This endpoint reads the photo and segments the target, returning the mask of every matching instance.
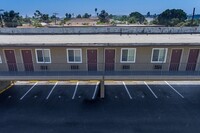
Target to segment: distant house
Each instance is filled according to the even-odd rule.
[[[96,18],[90,19],[92,18],[74,18],[70,20],[66,22],[67,23],[63,26],[85,26],[83,25],[88,26],[93,26],[97,24],[98,19]]]

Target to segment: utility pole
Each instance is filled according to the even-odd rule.
[[[56,26],[56,22],[58,13],[53,13],[53,14],[55,17],[55,24]]]
[[[1,9],[0,10],[1,23],[1,27],[4,27],[3,18],[3,11],[5,10]]]
[[[193,24],[195,12],[195,8],[193,8],[193,13],[191,23],[191,27]]]

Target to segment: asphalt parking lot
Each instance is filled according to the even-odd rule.
[[[200,81],[105,81],[105,99],[99,99],[99,81],[34,81],[30,82],[26,81],[18,81],[10,88],[0,94],[0,110],[1,114],[0,125],[0,133],[14,132],[25,133],[39,132],[43,133],[64,132],[83,132],[100,133],[104,132],[125,133],[138,133],[161,132],[165,133],[178,132],[184,133],[193,132],[200,132],[200,126],[199,128],[200,118]]]

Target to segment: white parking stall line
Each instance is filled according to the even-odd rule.
[[[173,90],[181,97],[183,98],[185,97],[181,94],[172,86],[166,81],[164,82]]]
[[[48,100],[51,94],[57,85],[58,83],[57,81],[54,86],[52,88],[50,92],[46,98],[46,100]]]
[[[158,97],[157,96],[153,91],[148,84],[144,81],[144,83],[154,96],[157,100]]]
[[[77,82],[73,95],[72,99],[74,99],[78,88],[79,82]]]
[[[36,82],[24,95],[19,99],[21,100],[34,88],[37,84],[39,82]]]
[[[124,81],[123,80],[123,84],[127,93],[128,94],[130,99],[132,99],[132,97]]]
[[[96,94],[99,83],[100,82],[97,82],[95,88],[95,90],[93,94],[92,99],[94,99]]]

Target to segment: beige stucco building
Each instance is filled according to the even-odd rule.
[[[76,78],[80,78],[80,76],[89,76],[89,78],[101,77],[106,75],[115,78],[133,79],[137,75],[143,76],[143,78],[150,75],[169,76],[186,75],[190,74],[194,75],[198,75],[200,67],[199,63],[200,63],[199,53],[200,47],[200,34],[197,33],[193,34],[188,34],[188,28],[184,33],[183,29],[180,34],[180,29],[176,31],[173,29],[175,33],[171,34],[172,28],[168,34],[165,28],[164,33],[155,30],[156,26],[151,30],[156,33],[147,33],[152,31],[150,30],[143,31],[136,35],[137,29],[132,31],[136,32],[136,33],[127,34],[125,29],[121,28],[120,33],[110,27],[107,32],[102,32],[103,30],[99,27],[100,34],[98,34],[96,30],[92,35],[92,31],[85,28],[81,30],[77,33],[77,29],[73,29],[75,33],[62,33],[64,34],[51,33],[31,32],[35,29],[30,29],[29,33],[18,32],[14,31],[1,32],[0,39],[0,70],[5,79],[5,75],[10,76],[13,74],[17,75],[20,80],[20,73],[22,78],[28,74],[29,78],[34,78],[30,75],[38,75],[35,79],[41,76],[52,77],[52,79],[60,78],[65,79],[74,78],[71,76],[76,76]],[[196,31],[200,29],[192,29]]]

